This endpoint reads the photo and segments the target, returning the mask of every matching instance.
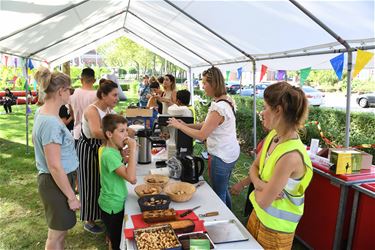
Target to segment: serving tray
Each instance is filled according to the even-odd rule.
[[[237,221],[233,219],[229,220],[226,220],[206,222],[204,224],[208,234],[213,242],[216,244],[235,242],[244,241],[249,240],[248,233],[246,230],[243,226],[239,225]]]

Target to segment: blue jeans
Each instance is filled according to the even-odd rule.
[[[219,197],[227,206],[230,210],[231,208],[231,196],[229,192],[228,185],[229,187],[229,181],[232,171],[235,166],[237,160],[231,163],[226,163],[219,158],[219,157],[212,155],[211,156],[211,161],[210,176],[212,187],[215,192]]]

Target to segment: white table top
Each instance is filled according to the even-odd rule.
[[[205,184],[197,188],[197,190],[190,201],[182,203],[171,202],[170,207],[176,210],[187,209],[200,205],[200,207],[194,211],[196,215],[218,210],[219,214],[218,216],[204,218],[200,218],[205,221],[215,221],[235,219],[239,225],[248,235],[249,240],[240,242],[220,244],[215,244],[217,249],[263,249],[246,229],[238,220],[235,216],[226,206],[214,192],[208,183]],[[128,183],[127,185],[128,189],[128,197],[125,206],[125,215],[127,215],[127,221],[123,223],[123,228],[122,232],[124,232],[124,227],[129,228],[133,228],[133,223],[131,219],[131,215],[142,213],[141,212],[137,201],[139,197],[134,191],[135,186]],[[155,165],[153,163],[146,165],[137,165],[137,185],[144,183],[143,177],[148,174],[150,169]],[[136,249],[134,240],[128,240],[124,238],[124,233],[122,233],[121,245],[121,249]],[[170,182],[175,180],[170,179]],[[156,159],[160,161],[160,158]]]

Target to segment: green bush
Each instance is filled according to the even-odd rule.
[[[345,145],[345,126],[346,116],[344,111],[328,108],[320,108],[310,107],[308,119],[305,127],[301,131],[301,139],[308,146],[312,138],[320,139],[322,147],[328,147],[321,137],[315,122],[318,122],[325,137],[336,144],[341,146]],[[253,99],[248,97],[232,96],[235,101],[237,106],[236,119],[237,134],[240,142],[242,151],[248,152],[254,148],[253,141]],[[375,144],[375,116],[370,113],[364,113],[352,112],[351,115],[350,142],[350,146],[356,146],[364,144]],[[205,105],[196,100],[195,108],[198,121],[203,121],[206,116],[210,103],[209,99]],[[257,142],[266,136],[258,116],[257,117]],[[373,155],[373,163],[375,163],[375,148],[370,148],[366,149],[359,149]],[[257,114],[263,109],[263,99],[257,100]],[[204,99],[208,99],[204,95],[203,91],[197,90],[194,93]]]

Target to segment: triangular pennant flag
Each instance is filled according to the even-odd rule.
[[[261,69],[260,81],[258,82],[261,82],[263,78],[267,71],[267,66],[262,64]]]
[[[14,59],[14,65],[16,69],[18,66],[18,60],[16,56]]]
[[[277,73],[277,80],[284,80],[285,79],[286,71],[287,70],[278,70]]]
[[[32,59],[28,59],[27,64],[27,71],[29,76],[30,76],[32,72],[30,71],[35,68],[34,67],[34,66],[31,60]]]
[[[32,113],[31,109],[30,109],[29,105],[27,105],[26,110],[26,115],[28,115]]]
[[[229,79],[230,74],[230,70],[227,70],[226,73],[226,81],[230,80]]]
[[[353,73],[353,78],[355,78],[359,73],[371,59],[372,58],[374,54],[370,52],[364,51],[358,49],[357,52],[356,62]]]
[[[31,70],[34,69],[34,66],[31,60],[32,59],[28,59],[27,67]]]
[[[241,79],[242,73],[242,67],[241,67],[237,69],[237,78],[238,80]]]
[[[300,70],[300,82],[301,86],[303,86],[305,81],[308,77],[310,73],[311,69],[311,67],[307,68],[305,68]]]
[[[342,76],[344,61],[344,53],[341,54],[331,59],[330,62],[339,80],[342,80]]]
[[[5,65],[7,68],[8,64],[8,56],[4,55],[4,60],[5,58],[4,62],[5,60]]]

